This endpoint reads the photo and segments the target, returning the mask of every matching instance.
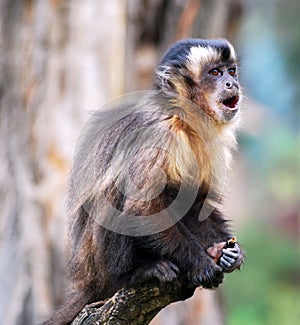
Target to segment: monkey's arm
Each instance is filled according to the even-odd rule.
[[[237,241],[232,239],[234,238],[227,225],[227,221],[224,217],[221,212],[216,209],[205,219],[200,222],[198,220],[199,211],[197,214],[194,210],[195,217],[188,220],[188,227],[202,244],[209,256],[213,258],[218,265],[221,266],[223,271],[228,273],[240,268],[240,267],[244,260],[244,252]]]

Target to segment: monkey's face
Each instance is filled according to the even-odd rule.
[[[217,123],[227,123],[233,120],[236,116],[239,110],[239,104],[241,95],[237,72],[237,58],[234,50],[231,44],[225,40],[209,40],[191,39],[177,42],[165,55],[158,69],[157,76],[156,87],[165,91],[175,93],[180,96],[189,99]]]
[[[199,105],[211,118],[220,123],[224,123],[232,121],[236,116],[239,110],[239,104],[241,96],[237,73],[237,65],[232,59],[225,62],[212,62],[205,65],[201,72],[199,82],[196,86],[196,91],[198,94],[195,99],[195,103]]]

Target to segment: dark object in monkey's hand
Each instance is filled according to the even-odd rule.
[[[231,272],[236,269],[239,269],[240,264],[241,264],[242,257],[241,250],[237,242],[236,237],[233,237],[226,242],[215,243],[214,246],[208,248],[207,251],[208,255],[212,257],[216,263],[218,265],[222,267],[223,272]]]

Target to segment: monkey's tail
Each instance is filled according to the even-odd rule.
[[[56,311],[54,313],[50,319],[40,325],[68,325],[72,323],[72,322],[84,307],[86,305],[94,301],[92,292],[94,290],[86,290],[78,293],[71,294],[67,299],[65,303]]]

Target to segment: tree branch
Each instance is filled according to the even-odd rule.
[[[93,303],[86,306],[79,314],[72,323],[72,325],[104,324],[115,325],[129,324],[132,325],[144,325],[149,323],[161,309],[173,302],[187,299],[193,295],[195,288],[188,288],[184,287],[179,283],[160,283],[156,280],[152,279],[144,283],[128,289],[121,289],[116,292],[114,296],[104,301]]]

